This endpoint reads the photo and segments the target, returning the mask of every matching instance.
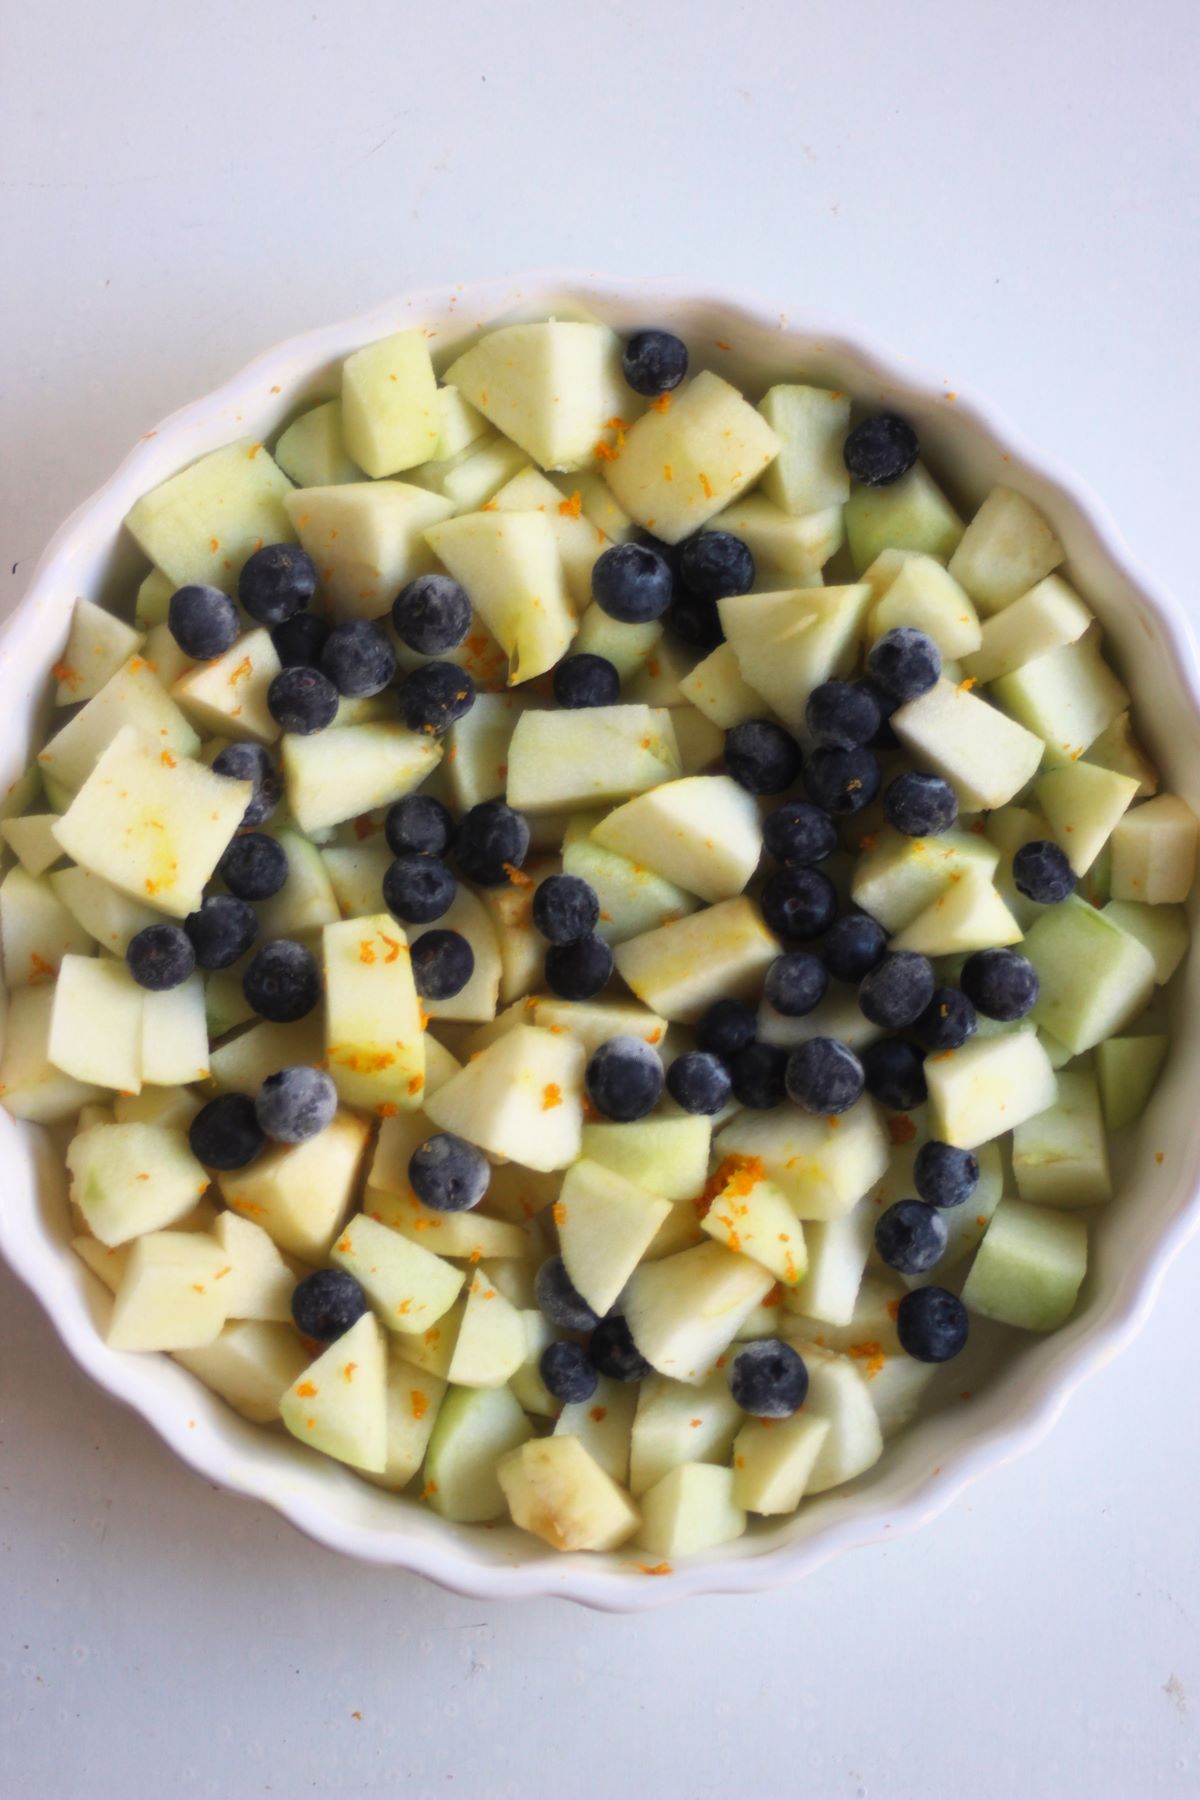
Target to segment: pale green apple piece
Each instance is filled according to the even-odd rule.
[[[1072,1314],[1087,1265],[1087,1226],[1075,1215],[1015,1200],[1004,1200],[994,1213],[961,1294],[968,1311],[1026,1330],[1047,1331],[1060,1327]]]

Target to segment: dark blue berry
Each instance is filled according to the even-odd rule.
[[[470,809],[460,823],[455,841],[454,854],[463,876],[481,886],[503,886],[510,884],[512,868],[521,868],[528,853],[530,838],[529,826],[524,818],[501,800],[489,800]]]
[[[593,1105],[605,1118],[618,1122],[630,1122],[645,1117],[659,1101],[664,1083],[663,1065],[657,1053],[644,1040],[630,1036],[616,1036],[599,1045],[588,1061],[585,1074],[587,1093]]]
[[[231,966],[249,949],[257,934],[258,921],[252,905],[234,896],[218,895],[204,898],[200,909],[186,917],[184,928],[192,944],[197,965],[205,970],[217,970]]]
[[[593,933],[599,920],[600,906],[595,890],[584,879],[564,874],[553,874],[539,884],[534,893],[532,904],[532,921],[539,933],[552,943],[562,945],[571,944]]]
[[[863,683],[830,680],[817,685],[810,694],[805,708],[805,723],[816,746],[845,750],[871,744],[882,723],[881,709],[873,691]]]
[[[436,1133],[423,1142],[412,1153],[408,1166],[409,1182],[418,1199],[427,1206],[440,1212],[458,1212],[474,1208],[483,1200],[489,1184],[491,1166],[483,1152],[474,1145],[451,1133]]]
[[[212,764],[214,772],[227,778],[252,781],[254,790],[241,821],[242,826],[253,826],[265,822],[275,810],[282,796],[282,782],[277,769],[267,751],[259,744],[235,743],[227,746],[218,753]]]
[[[336,687],[320,670],[306,666],[295,666],[282,669],[271,681],[267,695],[267,705],[272,716],[284,731],[302,735],[311,735],[327,728],[336,716],[339,699]]]
[[[245,901],[262,901],[278,893],[288,879],[288,858],[283,846],[274,838],[258,831],[235,836],[218,864],[218,872],[233,895]]]
[[[1010,949],[999,948],[974,952],[964,964],[959,978],[962,989],[980,1013],[997,1021],[1010,1022],[1024,1018],[1036,1004],[1039,993],[1039,979],[1033,964],[1020,954]]]
[[[1013,876],[1016,887],[1027,898],[1039,904],[1056,904],[1067,898],[1076,887],[1076,877],[1065,854],[1057,844],[1048,840],[1038,840],[1022,845],[1013,858]]]
[[[316,958],[306,946],[289,939],[276,939],[261,946],[250,961],[243,978],[243,991],[247,1002],[260,1017],[278,1023],[292,1022],[305,1016],[317,1006],[322,996],[321,970]]]
[[[454,825],[448,809],[432,795],[412,794],[397,801],[388,809],[384,824],[386,840],[394,855],[399,856],[409,852],[443,857],[451,845],[454,835]]]
[[[400,713],[409,730],[440,737],[472,708],[475,698],[475,685],[470,675],[456,664],[443,661],[433,661],[423,665],[407,676],[399,691]]]
[[[897,699],[866,678],[860,678],[854,685],[869,695],[879,710],[880,722],[876,731],[868,741],[868,747],[875,749],[896,749],[900,744],[891,725],[892,716],[900,704]]]
[[[775,794],[792,785],[801,770],[801,750],[794,737],[780,725],[764,718],[739,723],[727,732],[725,740],[725,761],[730,775],[751,794]]]
[[[190,1146],[197,1159],[208,1168],[225,1171],[246,1167],[257,1158],[265,1144],[264,1134],[258,1122],[254,1101],[250,1096],[239,1093],[227,1093],[218,1096],[204,1105],[191,1121],[188,1132]]]
[[[678,591],[666,616],[666,621],[672,632],[685,642],[701,650],[710,651],[718,647],[726,639],[716,600],[683,589]]]
[[[568,1341],[558,1341],[546,1346],[539,1359],[539,1372],[544,1385],[551,1396],[565,1404],[580,1404],[590,1399],[598,1386],[598,1374],[586,1351],[581,1345]]]
[[[792,1017],[804,1016],[812,1011],[824,997],[828,984],[828,975],[825,966],[817,956],[809,952],[797,951],[787,953],[777,958],[768,971],[765,984],[765,997],[776,1012]]]
[[[943,1363],[962,1351],[968,1336],[968,1316],[962,1300],[943,1288],[931,1286],[914,1289],[899,1301],[896,1324],[901,1347],[910,1356],[917,1360],[930,1363]]]
[[[666,1073],[666,1088],[671,1097],[687,1112],[712,1116],[720,1111],[729,1101],[732,1086],[729,1071],[721,1060],[710,1052],[697,1050],[684,1053],[672,1062]]]
[[[877,685],[901,704],[916,699],[934,686],[941,675],[942,660],[937,645],[924,633],[912,627],[897,627],[880,638],[870,651],[867,660],[868,673]]]
[[[730,1073],[733,1095],[741,1105],[758,1110],[766,1110],[781,1104],[786,1097],[785,1079],[788,1060],[788,1052],[778,1046],[761,1041],[757,1041],[737,1054],[730,1063]]]
[[[834,921],[828,930],[822,944],[820,954],[828,972],[840,981],[856,984],[881,962],[886,952],[887,934],[877,921],[865,913],[851,912]]]
[[[977,1157],[970,1151],[936,1140],[931,1140],[921,1146],[914,1163],[914,1185],[919,1196],[931,1205],[944,1208],[961,1205],[972,1196],[980,1177],[980,1167]]]
[[[589,1359],[600,1374],[623,1383],[637,1382],[643,1379],[651,1372],[650,1365],[637,1348],[624,1316],[613,1315],[599,1322],[592,1334],[588,1347]]]
[[[892,1111],[910,1111],[923,1103],[927,1096],[923,1055],[913,1045],[899,1038],[885,1038],[864,1048],[860,1054],[867,1092],[884,1106]]]
[[[848,750],[818,748],[808,756],[805,771],[805,783],[812,801],[834,816],[853,814],[871,803],[878,793],[881,781],[879,764],[874,751],[862,747]]]
[[[929,959],[915,952],[900,951],[887,954],[863,979],[859,987],[859,1008],[870,1022],[885,1029],[901,1029],[914,1023],[928,1007],[934,993],[935,977]]]
[[[309,1065],[297,1065],[277,1071],[264,1079],[255,1103],[257,1120],[264,1134],[274,1141],[287,1144],[299,1144],[317,1135],[331,1123],[337,1111],[338,1095],[333,1080],[326,1072]]]
[[[577,709],[611,705],[619,699],[620,679],[617,669],[607,658],[584,652],[567,657],[555,667],[552,684],[555,700],[563,709]]]
[[[592,569],[592,590],[595,603],[611,617],[625,623],[646,623],[662,617],[670,603],[674,587],[672,570],[663,556],[646,544],[627,542],[611,546],[600,555]]]
[[[935,1208],[920,1200],[906,1199],[889,1206],[877,1220],[874,1235],[875,1246],[881,1259],[887,1266],[904,1275],[918,1275],[933,1269],[944,1253],[948,1238],[948,1230],[944,1217]]]
[[[322,652],[321,668],[342,695],[357,698],[370,697],[381,693],[393,679],[397,665],[395,652],[378,623],[365,619],[354,619],[338,626],[331,632]]]
[[[315,595],[317,587],[317,570],[311,557],[299,546],[290,543],[263,546],[248,558],[239,575],[238,596],[246,611],[260,624],[277,626],[308,607]]]
[[[343,1269],[320,1269],[297,1283],[292,1296],[292,1315],[297,1328],[303,1336],[322,1342],[331,1342],[345,1334],[367,1310],[367,1299],[363,1289],[354,1277]]]
[[[855,1104],[864,1093],[865,1079],[862,1064],[850,1048],[839,1041],[823,1037],[814,1037],[797,1046],[789,1057],[786,1074],[786,1089],[791,1099],[808,1112],[825,1116],[842,1114]]]
[[[837,909],[837,895],[832,883],[823,872],[815,868],[785,866],[771,875],[762,888],[760,904],[764,919],[771,930],[786,940],[807,940],[821,935],[832,923]]]
[[[466,592],[458,582],[443,574],[427,574],[418,577],[404,587],[393,602],[392,620],[397,636],[407,647],[421,655],[439,656],[461,644],[469,633],[472,619],[472,608]]]
[[[627,383],[636,393],[648,397],[654,397],[673,390],[682,382],[688,370],[688,350],[680,338],[661,329],[644,329],[634,333],[627,341],[622,354],[622,366]]]
[[[958,804],[954,789],[942,778],[926,772],[908,771],[894,779],[884,792],[883,808],[886,821],[898,832],[909,837],[925,837],[938,835],[949,829],[957,817]]]
[[[560,998],[571,1001],[584,1001],[601,992],[611,978],[614,962],[611,948],[603,939],[590,934],[572,943],[552,945],[545,957],[544,972],[547,986]]]
[[[957,1049],[975,1033],[977,1026],[976,1011],[970,1000],[958,988],[936,988],[929,1004],[912,1026],[913,1032],[925,1049],[932,1052]]]
[[[385,871],[382,888],[384,902],[393,916],[409,924],[428,924],[443,916],[452,904],[457,892],[457,881],[445,862],[436,856],[419,853],[406,853],[397,857]]]
[[[463,935],[449,928],[438,928],[424,933],[415,939],[410,946],[410,956],[415,985],[419,996],[437,1002],[452,998],[466,987],[474,972],[475,960],[471,945]]]
[[[748,1344],[734,1356],[729,1375],[729,1388],[735,1403],[746,1413],[756,1417],[775,1419],[790,1417],[803,1405],[808,1391],[809,1380],[807,1368],[799,1354],[789,1345],[778,1339],[759,1339]]]
[[[726,597],[748,593],[755,580],[755,561],[750,549],[742,539],[724,531],[703,531],[684,544],[679,563],[680,579],[687,590],[700,598],[714,602]]]
[[[299,612],[273,628],[271,636],[279,661],[283,667],[305,666],[319,668],[324,647],[330,635],[330,624],[315,613]]]
[[[816,864],[826,859],[838,846],[837,829],[828,814],[819,807],[805,801],[789,801],[769,813],[763,821],[764,848],[771,857],[786,864],[806,866]]]
[[[218,658],[236,642],[240,633],[239,616],[234,602],[218,588],[205,585],[188,585],[177,590],[170,599],[168,610],[168,628],[183,653],[196,662]]]
[[[126,958],[130,974],[139,986],[153,992],[165,991],[179,986],[191,977],[196,965],[196,954],[185,929],[177,924],[164,922],[145,927],[134,935],[127,947]]]
[[[853,480],[871,486],[880,487],[890,485],[902,477],[916,462],[919,452],[918,439],[912,427],[903,419],[894,414],[882,413],[866,419],[853,428],[846,438],[843,451],[845,465]]]
[[[755,1041],[757,1034],[757,1022],[755,1012],[741,1001],[731,998],[714,1001],[699,1020],[695,1034],[698,1047],[728,1063],[735,1056]]]
[[[550,1324],[561,1330],[585,1333],[593,1331],[600,1322],[598,1316],[571,1283],[561,1255],[553,1255],[540,1265],[535,1278],[534,1290],[537,1306]]]

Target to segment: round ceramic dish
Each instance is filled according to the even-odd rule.
[[[936,1378],[919,1423],[889,1444],[882,1460],[860,1479],[803,1506],[798,1514],[660,1574],[640,1564],[637,1552],[560,1556],[509,1528],[455,1527],[419,1505],[387,1495],[278,1432],[247,1424],[170,1359],[109,1351],[100,1328],[108,1301],[70,1248],[61,1158],[39,1129],[18,1125],[0,1110],[0,1250],[41,1301],[73,1356],[100,1385],[138,1410],[183,1459],[212,1481],[266,1502],[319,1542],[362,1559],[419,1572],[452,1589],[475,1597],[564,1596],[602,1609],[635,1611],[694,1593],[755,1591],[793,1581],[840,1552],[933,1519],[970,1481],[1038,1443],[1077,1386],[1127,1343],[1147,1317],[1166,1267],[1200,1220],[1200,1113],[1191,1087],[1200,1045],[1200,958],[1192,957],[1176,997],[1172,1054],[1148,1110],[1117,1156],[1118,1196],[1093,1232],[1091,1266],[1076,1318],[1049,1339],[979,1329],[967,1357]],[[198,456],[248,432],[268,440],[304,405],[337,391],[339,361],[350,350],[405,326],[426,327],[439,361],[483,327],[519,318],[594,316],[623,331],[651,323],[672,328],[689,343],[694,367],[711,366],[756,396],[775,380],[798,378],[853,391],[865,403],[899,409],[915,423],[931,467],[962,505],[972,507],[997,480],[1017,487],[1046,511],[1068,552],[1067,569],[1102,619],[1114,658],[1134,696],[1137,726],[1172,787],[1200,811],[1200,677],[1192,635],[1179,607],[1133,567],[1105,511],[1079,483],[1043,460],[987,405],[835,330],[734,295],[697,293],[680,285],[555,273],[414,294],[279,346],[145,436],[109,481],[58,532],[36,569],[27,596],[0,633],[0,789],[17,775],[43,737],[51,666],[62,652],[74,596],[126,603],[142,565],[120,526],[137,497]]]

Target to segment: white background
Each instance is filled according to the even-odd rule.
[[[782,0],[526,0],[502,6],[483,0],[206,0],[206,4],[2,0],[0,7],[0,604],[14,604],[49,533],[148,426],[274,341],[408,287],[553,263],[744,284],[800,312],[857,324],[951,381],[978,387],[1110,501],[1138,557],[1187,601],[1194,599],[1200,392],[1196,363],[1198,42],[1190,0]],[[257,1508],[212,1491],[76,1372],[24,1291],[0,1273],[0,1795],[9,1800],[394,1794],[689,1800],[706,1795],[1101,1800],[1200,1793],[1198,1244],[1179,1259],[1142,1341],[1083,1392],[1041,1451],[989,1480],[921,1536],[848,1558],[792,1591],[620,1620],[559,1605],[489,1606],[335,1559]]]

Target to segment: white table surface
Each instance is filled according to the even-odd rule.
[[[21,6],[0,9],[0,443],[0,605],[14,604],[51,529],[156,419],[277,339],[407,287],[555,263],[741,283],[826,318],[845,317],[945,376],[980,388],[1108,499],[1138,556],[1170,586],[1192,598],[1197,474],[1197,41],[1187,0],[1015,0],[996,8],[945,0],[599,1],[417,7],[393,0]],[[6,1799],[367,1794],[553,1797],[787,1795],[905,1800],[1171,1796],[1200,1792],[1200,1559],[1197,1554],[1196,1244],[1178,1260],[1141,1342],[1087,1388],[1040,1451],[988,1480],[922,1535],[844,1559],[793,1591],[621,1620],[558,1605],[487,1606],[335,1559],[256,1507],[213,1491],[75,1371],[28,1295],[0,1272],[0,1792]]]

